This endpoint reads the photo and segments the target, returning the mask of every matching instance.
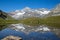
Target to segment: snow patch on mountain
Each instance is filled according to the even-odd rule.
[[[13,17],[13,18],[17,19],[22,16],[25,12],[21,12],[23,13],[20,12],[18,13],[17,13],[11,17]]]
[[[51,11],[43,11],[45,12],[40,11],[42,15],[43,14],[47,14]]]

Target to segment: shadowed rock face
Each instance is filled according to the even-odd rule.
[[[6,19],[7,17],[7,16],[4,11],[3,13],[0,9],[0,18]]]
[[[60,16],[60,4],[59,4],[55,6],[48,15],[51,16]]]

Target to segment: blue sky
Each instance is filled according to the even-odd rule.
[[[2,10],[6,12],[8,12],[16,10],[20,10],[25,7],[36,8],[46,8],[51,9],[56,6],[56,5],[60,3],[60,0],[0,0],[0,10]]]

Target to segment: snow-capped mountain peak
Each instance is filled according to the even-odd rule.
[[[20,10],[15,10],[15,12],[20,12]]]
[[[21,11],[28,12],[32,11],[32,9],[28,7],[23,8]]]
[[[26,7],[22,9],[29,10],[32,8]]]
[[[49,13],[51,11],[44,8],[38,9],[34,9],[27,7],[26,7],[21,10],[16,10],[15,12],[11,12],[12,15],[11,16],[16,19],[26,17],[32,17],[30,16],[35,17],[40,17],[44,14],[45,15]]]

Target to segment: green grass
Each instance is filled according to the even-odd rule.
[[[21,24],[22,23],[27,25],[36,26],[43,24],[44,19],[43,21],[41,18],[33,17],[32,18],[28,18],[21,20]]]
[[[45,25],[56,28],[60,28],[60,16],[53,16],[44,18],[33,17],[20,20],[5,20],[0,18],[0,30],[7,27],[7,26],[4,25],[15,24],[20,23],[28,25],[33,26]]]
[[[60,16],[50,16],[52,17],[48,17],[43,20],[45,20],[45,24],[52,27],[60,28]]]
[[[20,22],[27,25],[35,26],[42,25],[46,25],[51,27],[60,28],[60,16],[50,16],[52,17],[42,18],[37,18],[35,17],[24,19]]]

